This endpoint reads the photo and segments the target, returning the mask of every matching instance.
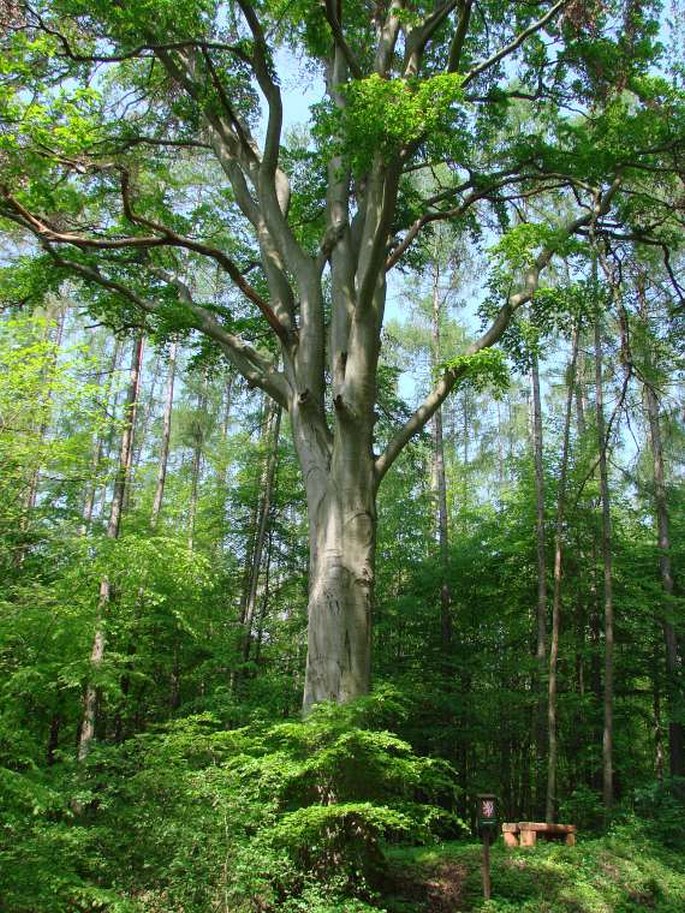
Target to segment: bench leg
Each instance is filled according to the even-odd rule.
[[[532,847],[536,845],[536,839],[537,835],[534,830],[521,830],[520,835],[520,845],[523,847]]]

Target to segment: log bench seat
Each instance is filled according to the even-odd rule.
[[[549,824],[542,822],[519,822],[517,823],[503,823],[502,828],[505,844],[509,847],[528,847],[535,846],[538,836],[545,840],[556,840],[564,843],[569,846],[575,845],[576,826],[564,824]]]

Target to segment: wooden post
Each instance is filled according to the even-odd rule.
[[[483,830],[483,895],[485,900],[491,899],[491,883],[490,860],[490,852],[491,832],[487,828]]]
[[[485,900],[489,900],[491,895],[490,860],[490,844],[497,827],[497,813],[496,809],[497,801],[495,794],[478,794],[477,801],[478,815],[477,813],[478,826],[483,838],[483,891]]]

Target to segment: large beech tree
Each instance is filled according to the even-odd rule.
[[[667,82],[646,74],[657,58],[651,39],[658,32],[650,2],[411,0],[145,0],[136,4],[104,0],[2,0],[0,14],[4,30],[0,96],[0,211],[20,258],[14,276],[23,291],[46,276],[81,278],[95,309],[127,323],[146,318],[171,335],[193,328],[214,342],[249,383],[262,389],[287,412],[306,490],[310,533],[309,637],[304,706],[326,699],[347,701],[369,689],[377,490],[399,453],[463,378],[488,366],[483,351],[496,344],[514,313],[534,295],[554,254],[582,253],[582,235],[610,232],[667,245],[673,200],[684,191],[674,162],[684,137],[681,100]],[[506,232],[509,214],[523,198],[540,217],[505,233],[493,290],[498,303],[477,342],[441,367],[434,388],[413,415],[386,440],[375,436],[378,366],[389,273],[415,264],[417,241],[441,219],[463,224],[475,243],[483,231]],[[322,98],[313,110],[311,140],[289,143],[283,125],[294,61]],[[35,258],[31,262],[26,237],[34,238]],[[547,206],[535,209],[535,196],[546,195]]]

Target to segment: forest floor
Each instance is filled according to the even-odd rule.
[[[531,849],[506,849],[500,839],[491,850],[492,898],[486,902],[482,893],[482,846],[478,843],[455,843],[432,847],[388,850],[390,868],[383,892],[383,905],[388,913],[533,913],[637,913],[644,910],[653,913],[685,913],[685,854],[640,836],[634,837],[629,826],[624,826],[608,837],[599,839],[579,838],[576,847],[542,843]]]

